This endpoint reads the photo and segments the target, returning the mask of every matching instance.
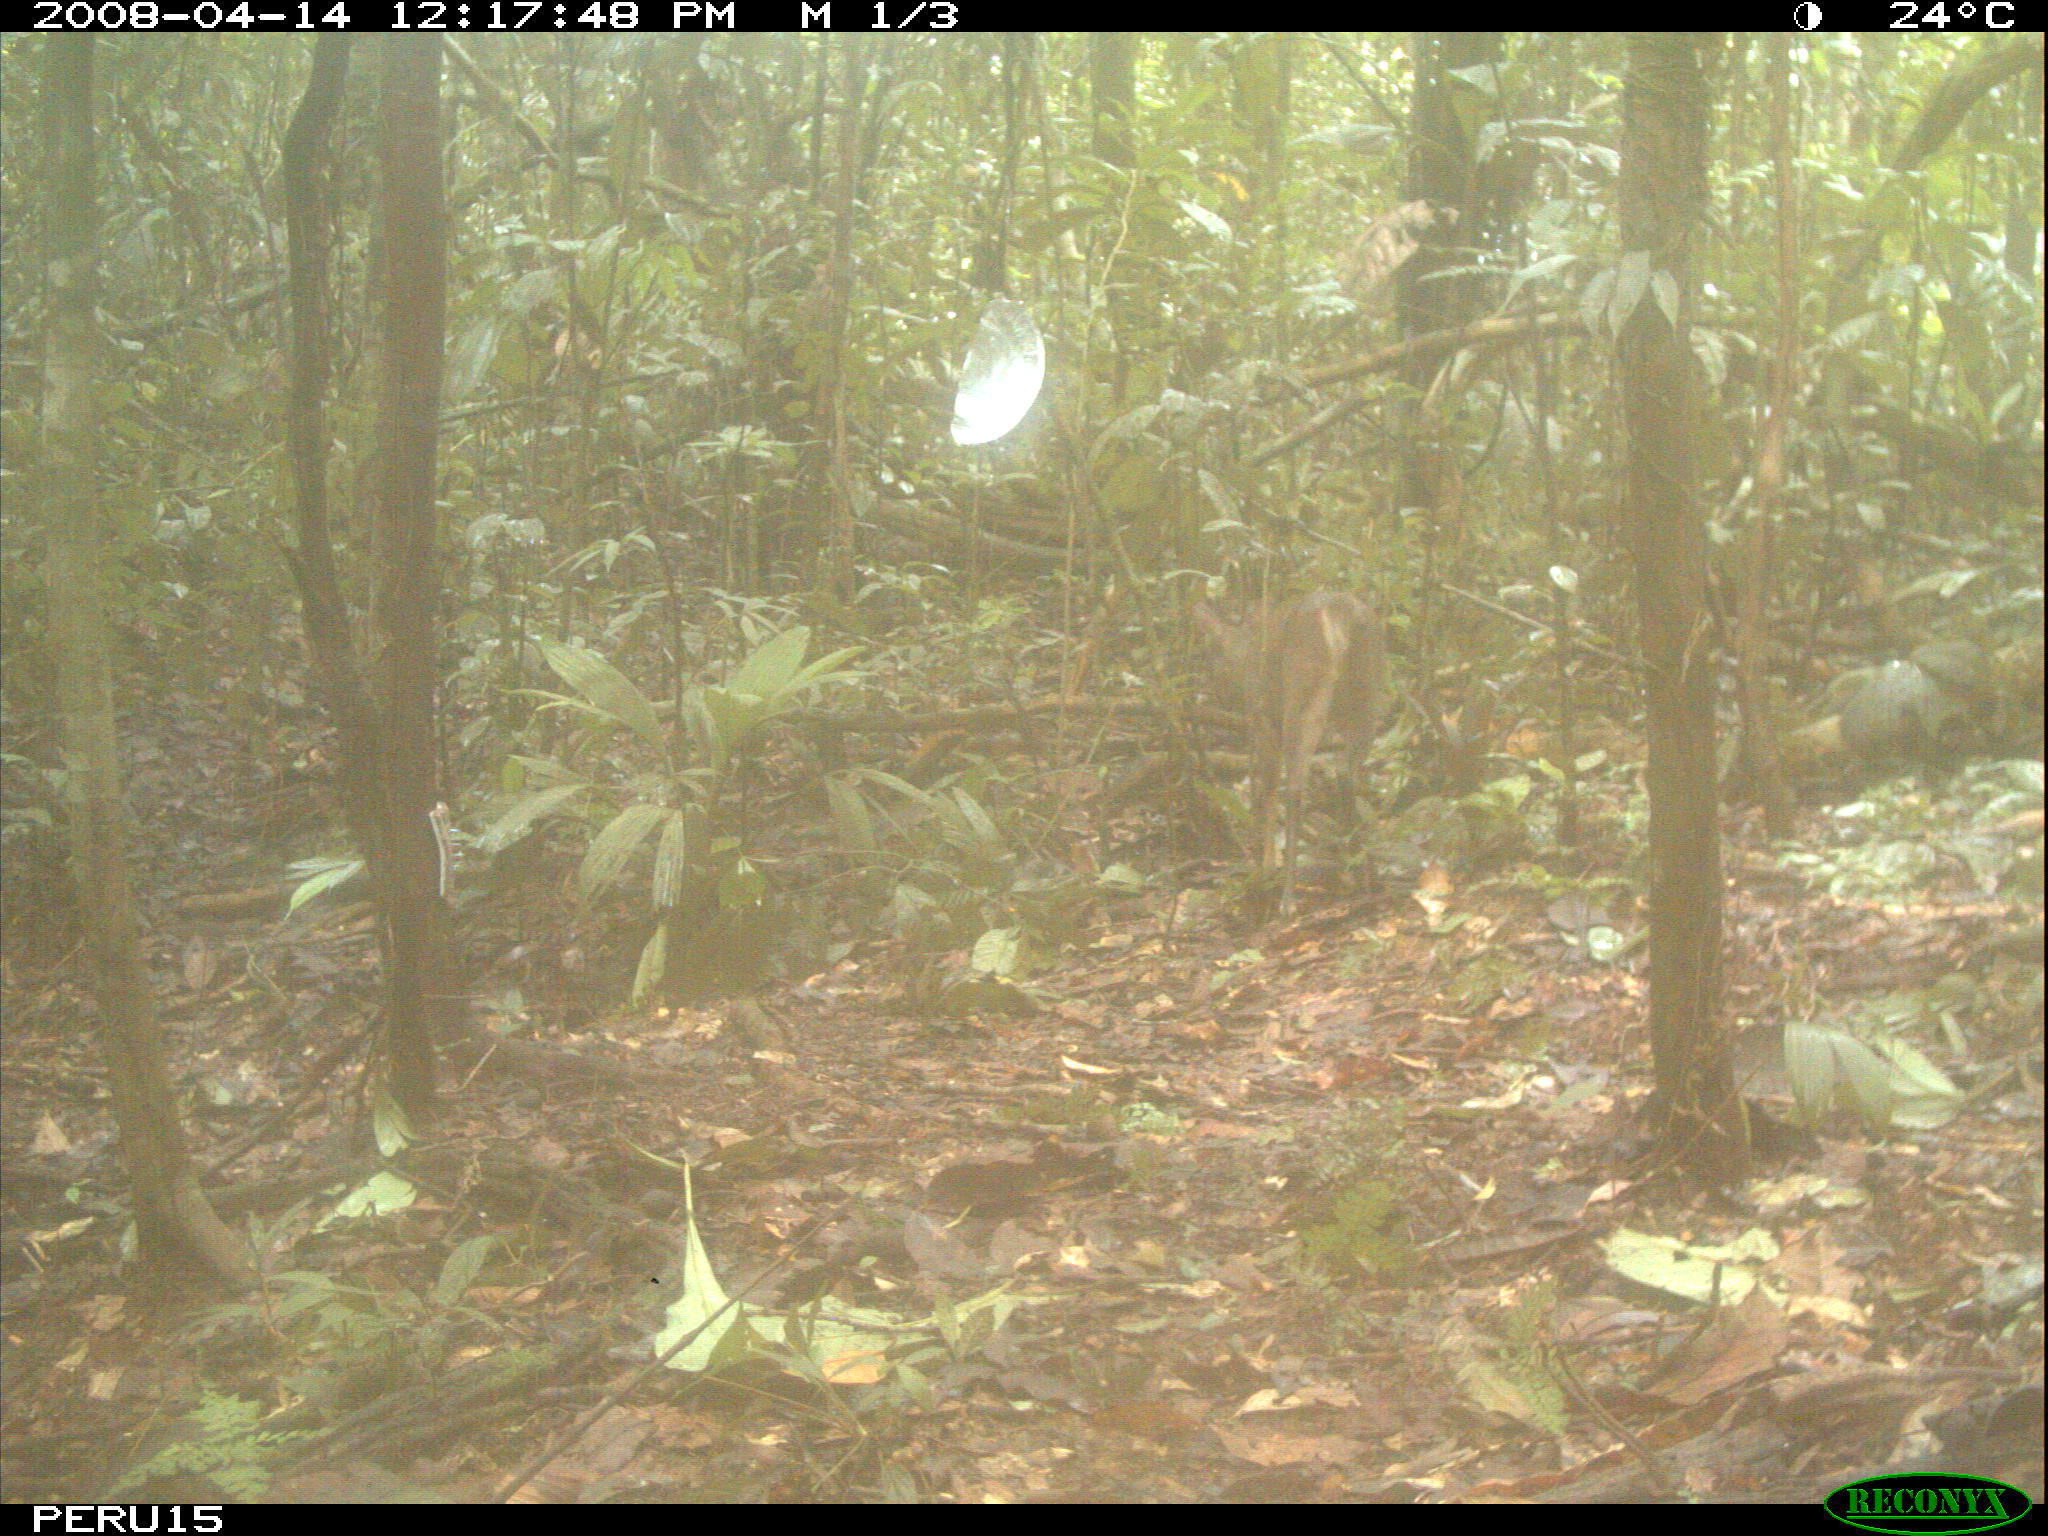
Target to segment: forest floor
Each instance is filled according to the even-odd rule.
[[[628,1007],[644,922],[574,903],[558,866],[495,885],[457,910],[478,1032],[446,1056],[443,1117],[382,1158],[370,1143],[376,956],[371,919],[336,896],[285,913],[281,881],[322,820],[287,768],[318,739],[317,721],[232,725],[220,697],[165,695],[129,727],[151,966],[195,1158],[268,1276],[260,1297],[141,1286],[123,1266],[124,1194],[81,958],[51,879],[11,881],[4,977],[4,1476],[10,1500],[1057,1501],[1803,1501],[1894,1464],[1933,1465],[2041,1489],[2042,1141],[2039,812],[2013,817],[1985,773],[1871,791],[1857,814],[1805,809],[1797,855],[1767,847],[1753,815],[1727,816],[1727,984],[1758,1147],[1753,1182],[1703,1198],[1646,1155],[1641,1112],[1651,1086],[1640,913],[1623,900],[1637,841],[1614,834],[1563,882],[1514,857],[1452,871],[1423,862],[1362,892],[1312,882],[1295,920],[1255,928],[1226,899],[1222,865],[1098,904],[1056,962],[967,1010],[936,1004],[966,957],[919,963],[882,941],[744,999]],[[1809,1131],[1795,1127],[1784,1059],[1788,1024],[1825,1057],[1847,1034],[1899,1047],[1840,1049],[1841,1077],[1886,1082],[1874,1132],[1845,1105]],[[744,1298],[753,1344],[722,1314],[666,1365],[654,1353],[714,1310],[713,1285]]]

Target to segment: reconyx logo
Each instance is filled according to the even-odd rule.
[[[1867,1531],[1886,1533],[1940,1533],[1945,1536],[1992,1530],[2022,1518],[2032,1506],[2028,1494],[2007,1484],[1973,1476],[1945,1474],[1898,1474],[1865,1478],[1836,1489],[1824,1502],[1824,1508],[1844,1523]]]

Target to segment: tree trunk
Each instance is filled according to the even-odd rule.
[[[1708,96],[1699,55],[1703,40],[1689,34],[1638,34],[1630,42],[1625,89],[1620,211],[1624,269],[1616,301],[1629,304],[1619,335],[1619,375],[1627,438],[1627,502],[1645,672],[1650,861],[1649,921],[1650,1017],[1660,1131],[1667,1147],[1695,1175],[1714,1184],[1741,1176],[1747,1164],[1747,1140],[1721,1008],[1721,890],[1714,704],[1716,645],[1704,602],[1707,538],[1697,503],[1693,437],[1696,403],[1695,363],[1686,340],[1692,294],[1689,240],[1704,208]]]
[[[1748,791],[1763,808],[1767,835],[1776,840],[1791,835],[1792,806],[1777,748],[1777,729],[1767,677],[1770,596],[1775,576],[1774,542],[1784,485],[1783,458],[1787,418],[1795,395],[1799,305],[1798,210],[1790,137],[1789,64],[1784,37],[1770,39],[1771,133],[1777,208],[1777,316],[1766,419],[1757,457],[1756,505],[1744,533],[1737,633],[1737,668],[1741,715],[1741,760]]]
[[[111,670],[113,647],[103,592],[101,558],[105,537],[94,489],[94,314],[97,224],[94,179],[92,39],[54,36],[42,44],[48,315],[44,355],[39,498],[48,529],[48,627],[56,674],[72,863],[113,1107],[131,1183],[141,1260],[159,1273],[174,1256],[189,1253],[238,1290],[254,1282],[254,1272],[240,1242],[221,1222],[201,1193],[183,1142],[140,948],[141,933],[127,862],[125,813]]]
[[[435,632],[439,587],[436,565],[436,451],[445,318],[445,226],[439,113],[440,39],[430,35],[389,37],[380,44],[378,142],[383,293],[381,352],[377,396],[373,687],[378,711],[383,824],[377,840],[385,855],[381,896],[391,959],[386,990],[393,1095],[410,1114],[425,1114],[433,1103],[436,1037],[453,1021],[452,969],[438,845],[430,815],[439,798],[435,738]]]

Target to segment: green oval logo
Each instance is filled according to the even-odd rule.
[[[1846,1524],[1871,1532],[1950,1535],[1992,1530],[2022,1518],[2032,1506],[2028,1495],[2016,1487],[1990,1479],[1959,1474],[1922,1473],[1882,1475],[1861,1479],[1836,1489],[1823,1503],[1828,1512]]]

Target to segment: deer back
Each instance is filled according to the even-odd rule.
[[[1259,723],[1277,727],[1284,742],[1297,740],[1297,726],[1312,725],[1315,739],[1299,750],[1313,752],[1327,729],[1357,740],[1368,740],[1378,721],[1387,690],[1384,626],[1370,603],[1354,593],[1319,592],[1271,609],[1257,609],[1243,624],[1227,624],[1200,600],[1193,609],[1220,694]]]

